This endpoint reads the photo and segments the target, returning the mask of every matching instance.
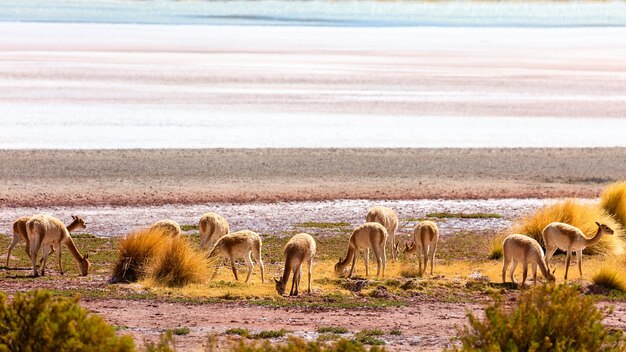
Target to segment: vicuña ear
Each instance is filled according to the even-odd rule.
[[[595,222],[598,227],[601,227],[601,224],[600,223],[596,221],[597,222]]]
[[[84,257],[82,257],[86,260],[87,260],[89,256],[88,253],[85,253]]]
[[[276,283],[280,283],[280,280],[276,278],[274,278],[274,280]]]
[[[556,268],[554,268],[552,272],[553,276],[556,270]]]
[[[74,215],[73,215],[70,217],[74,220],[77,220],[77,217]]]

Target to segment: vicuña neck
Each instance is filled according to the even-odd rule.
[[[69,250],[72,255],[76,261],[80,263],[81,262],[84,260],[83,256],[80,254],[73,241],[70,237],[65,243]]]

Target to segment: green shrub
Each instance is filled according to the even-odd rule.
[[[241,340],[232,348],[231,352],[319,352],[385,352],[384,348],[373,346],[369,350],[360,343],[345,339],[341,339],[333,344],[328,345],[315,342],[307,342],[301,338],[293,337],[289,337],[286,343],[272,343],[269,341],[255,344],[248,341]]]
[[[181,327],[172,329],[171,330],[174,335],[178,335],[178,336],[182,335],[186,335],[190,333],[190,329],[187,327]]]
[[[248,329],[242,328],[232,328],[225,331],[225,334],[230,335],[238,335],[244,337],[248,337],[250,336],[250,332]]]
[[[327,333],[344,334],[348,332],[348,329],[344,327],[321,327],[316,331],[319,333]]]
[[[25,293],[16,293],[11,303],[7,302],[6,295],[0,292],[0,351],[36,351],[40,352],[53,351],[134,351],[134,342],[130,336],[123,336],[119,337],[115,335],[115,328],[106,323],[101,317],[89,313],[78,304],[78,298],[54,297],[50,292],[43,290],[36,290]]]
[[[384,341],[375,337],[376,336],[380,336],[384,335],[384,331],[377,329],[366,329],[359,332],[355,335],[354,340],[359,343],[367,345],[385,345]]]
[[[258,333],[253,336],[255,338],[267,339],[270,338],[276,338],[283,337],[287,332],[287,330],[283,329],[279,329],[281,330],[270,330],[262,331]]]
[[[167,331],[164,333],[160,334],[158,343],[156,343],[144,340],[145,350],[147,352],[176,352],[175,343],[172,333],[172,331]]]
[[[623,351],[626,346],[621,332],[610,332],[602,323],[605,313],[594,306],[593,300],[580,294],[575,286],[557,285],[540,285],[520,295],[517,306],[507,310],[501,297],[497,296],[494,303],[486,307],[484,321],[469,312],[469,325],[460,331],[461,346],[455,346],[453,351]]]

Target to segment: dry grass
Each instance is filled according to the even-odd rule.
[[[147,265],[163,248],[168,246],[172,238],[162,229],[143,229],[131,233],[119,242],[118,249],[119,254],[117,262],[115,263],[111,280],[112,282],[123,283],[135,282],[146,277]]]
[[[160,286],[175,287],[182,287],[192,283],[201,283],[207,279],[209,275],[208,264],[204,254],[191,246],[187,238],[180,236],[171,238],[167,246],[162,247],[154,259],[150,264],[148,271],[150,279],[153,283]]]
[[[501,259],[503,256],[503,242],[506,237],[506,235],[502,234],[504,235],[499,235],[494,237],[489,244],[489,254],[488,259],[496,260],[497,259]]]
[[[612,183],[612,184],[605,188],[600,197],[600,204],[605,211],[612,216],[624,227],[626,227],[626,181]]]
[[[626,293],[626,275],[624,271],[625,270],[624,266],[614,262],[610,262],[602,265],[593,275],[591,279],[594,284],[610,289],[615,289]]]
[[[558,203],[541,208],[531,216],[522,219],[511,228],[514,233],[519,233],[528,235],[540,242],[543,246],[542,230],[552,222],[561,222],[570,224],[580,229],[587,237],[594,237],[598,228],[595,222],[603,223],[615,230],[614,236],[604,236],[599,243],[584,250],[586,254],[613,254],[618,255],[622,253],[624,249],[623,232],[622,226],[610,215],[597,204],[587,204],[581,203],[573,199],[569,199]]]
[[[114,267],[111,281],[121,283],[135,282],[145,278],[150,285],[180,287],[191,283],[199,283],[208,277],[208,266],[203,253],[191,246],[188,239],[182,236],[172,237],[164,228],[150,228],[133,232],[119,242],[118,249],[119,257]]]

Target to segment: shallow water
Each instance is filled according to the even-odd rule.
[[[417,1],[277,1],[270,0],[258,1],[132,1],[98,0],[85,1],[71,0],[14,0],[0,2],[0,21],[86,22],[103,23],[198,24],[312,26],[532,26],[546,27],[581,26],[624,26],[626,22],[626,4],[618,1],[604,2],[539,2],[447,1],[443,2]]]
[[[162,219],[171,219],[183,224],[196,225],[201,215],[206,212],[213,211],[223,215],[229,222],[232,231],[250,229],[263,234],[287,235],[296,230],[316,234],[332,234],[332,230],[294,226],[306,222],[348,222],[351,228],[363,223],[368,209],[374,205],[382,205],[391,207],[397,211],[400,224],[399,234],[410,234],[415,223],[411,218],[424,218],[427,214],[444,212],[455,213],[497,213],[503,218],[471,219],[450,218],[437,220],[443,237],[459,232],[495,233],[508,229],[515,219],[533,212],[540,207],[556,201],[552,199],[488,199],[486,200],[424,200],[402,201],[338,200],[317,202],[289,202],[269,203],[182,205],[145,206],[138,207],[130,206],[86,206],[31,208],[4,208],[0,215],[0,232],[10,234],[12,221],[21,216],[42,212],[49,213],[65,221],[69,221],[70,215],[80,215],[86,220],[88,227],[85,232],[104,237],[125,235],[133,229],[140,228]]]

